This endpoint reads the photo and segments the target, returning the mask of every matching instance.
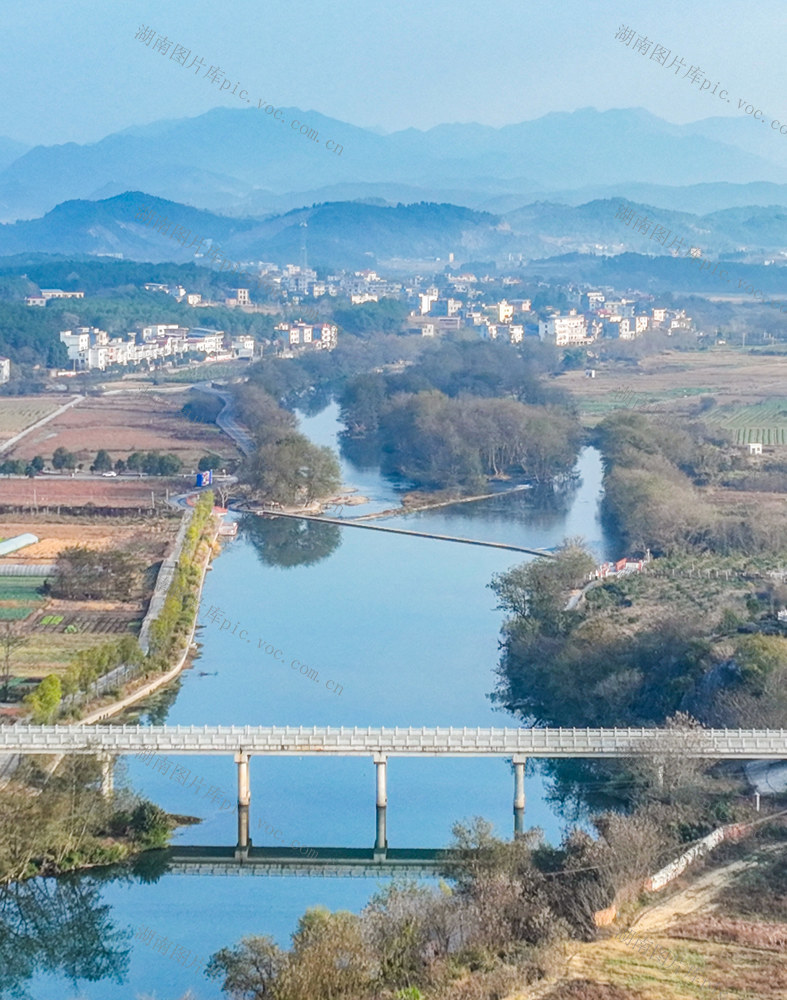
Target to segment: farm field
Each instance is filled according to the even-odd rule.
[[[17,564],[34,565],[38,563],[49,565],[53,563],[62,549],[69,546],[82,545],[92,549],[123,548],[133,545],[142,557],[152,561],[163,558],[170,541],[175,537],[179,523],[179,516],[131,521],[117,518],[102,518],[100,522],[81,518],[64,519],[60,522],[50,521],[40,517],[21,520],[13,517],[0,517],[0,536],[9,537],[31,531],[39,538],[38,542],[14,553],[7,561]],[[0,581],[14,579],[18,582],[25,578],[0,578]]]
[[[63,394],[63,396],[38,396],[4,397],[0,398],[0,444],[14,436],[66,403],[72,396]]]
[[[47,600],[40,590],[45,582],[45,577],[10,577],[2,576],[0,580],[0,621],[20,621],[27,618]]]
[[[112,392],[103,396],[87,398],[26,437],[7,453],[9,457],[27,459],[39,454],[48,460],[56,448],[63,447],[77,455],[79,461],[89,465],[100,448],[106,449],[114,459],[127,457],[131,452],[155,450],[175,454],[180,458],[186,470],[194,469],[200,456],[211,450],[227,458],[239,457],[234,444],[217,426],[188,421],[180,412],[187,398],[185,387],[183,392]]]
[[[782,397],[751,405],[736,407],[726,407],[712,411],[707,416],[708,421],[727,428],[733,435],[734,443],[741,445],[752,443],[760,443],[771,446],[783,446],[787,444],[787,390]]]
[[[48,673],[62,674],[75,653],[121,638],[125,634],[137,634],[147,606],[147,598],[135,593],[129,601],[75,601],[53,598],[42,592],[45,577],[0,576],[0,623],[12,620],[26,641],[13,653],[12,676],[24,680],[39,680]],[[149,593],[159,565],[173,541],[179,525],[179,516],[151,518],[102,518],[99,524],[87,518],[71,518],[58,522],[32,517],[28,520],[0,518],[0,535],[8,536],[30,530],[40,538],[39,542],[15,554],[9,562],[31,565],[52,565],[63,548],[73,545],[83,545],[95,549],[132,549],[147,569],[144,588]]]
[[[585,424],[592,425],[613,409],[625,406],[659,411],[686,412],[696,407],[699,396],[713,396],[718,406],[751,406],[784,397],[787,384],[787,357],[749,354],[733,350],[711,350],[690,352],[670,351],[644,358],[631,364],[611,363],[599,366],[593,379],[585,377],[584,371],[574,370],[558,376],[554,383],[570,392],[577,399]]]
[[[193,477],[173,479],[158,477],[105,479],[101,478],[72,478],[68,476],[39,476],[34,479],[23,477],[0,477],[0,507],[7,505],[23,506],[32,509],[49,508],[49,513],[55,513],[58,507],[107,507],[119,509],[127,508],[131,511],[148,511],[155,501],[164,501],[167,488],[171,494],[183,492],[194,483]]]

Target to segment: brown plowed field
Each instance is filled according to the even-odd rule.
[[[76,454],[81,462],[90,463],[100,448],[105,448],[114,459],[127,457],[131,452],[153,450],[175,454],[182,460],[186,469],[194,469],[199,457],[210,450],[228,458],[238,456],[233,442],[214,425],[193,423],[179,413],[188,397],[186,392],[178,393],[142,392],[138,393],[121,393],[86,399],[22,439],[16,447],[9,451],[7,457],[29,459],[39,454],[49,461],[55,449],[61,446]]]
[[[193,478],[167,479],[157,477],[104,479],[84,479],[42,475],[33,479],[0,477],[0,505],[19,505],[42,508],[71,507],[87,507],[91,504],[95,507],[146,509],[151,507],[151,491],[157,500],[163,498],[167,488],[173,493],[184,492],[189,484],[193,484]]]
[[[80,545],[93,549],[123,548],[132,547],[140,556],[153,562],[163,558],[178,528],[179,518],[157,518],[148,522],[142,527],[138,524],[118,523],[115,519],[106,518],[97,523],[86,523],[80,520],[63,523],[54,523],[32,518],[24,521],[7,519],[3,516],[0,520],[0,537],[9,538],[29,531],[39,537],[39,542],[14,552],[8,561],[16,564],[37,565],[49,565],[55,562],[60,551],[69,546]],[[91,602],[91,607],[103,610],[114,610],[114,604],[108,604],[106,609],[98,602]]]

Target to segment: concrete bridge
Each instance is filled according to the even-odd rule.
[[[387,762],[389,757],[495,757],[512,759],[514,771],[514,801],[515,835],[524,829],[525,790],[524,771],[527,758],[615,758],[670,753],[703,759],[764,760],[787,760],[787,730],[723,729],[671,730],[632,728],[404,728],[233,726],[17,726],[0,728],[0,752],[53,755],[68,753],[96,754],[103,762],[105,794],[111,794],[114,757],[124,754],[211,755],[232,754],[237,767],[239,849],[248,848],[248,813],[251,797],[249,762],[252,755],[285,756],[371,756],[376,768],[377,852],[387,849],[386,828],[387,794]]]

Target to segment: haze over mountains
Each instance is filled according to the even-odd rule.
[[[673,125],[641,109],[552,113],[538,119],[500,128],[471,124],[446,124],[424,131],[410,129],[387,135],[299,109],[282,109],[286,120],[296,118],[319,131],[320,143],[314,143],[254,108],[236,109],[217,108],[203,115],[126,129],[92,144],[26,148],[9,140],[0,140],[0,218],[5,221],[38,217],[66,200],[106,198],[136,189],[167,199],[236,216],[265,215],[316,202],[376,198],[394,202],[439,201],[503,213],[540,199],[576,204],[600,197],[624,196],[661,207],[704,212],[752,203],[787,205],[787,138],[769,128],[760,129],[746,116]],[[327,137],[344,146],[341,157],[325,149]]]
[[[613,256],[627,252],[665,256],[670,249],[627,226],[616,216],[621,200],[599,200],[575,207],[542,201],[499,215],[450,204],[423,203],[389,206],[354,201],[319,204],[262,219],[229,217],[137,192],[129,192],[101,201],[67,201],[39,219],[0,225],[0,256],[38,252],[71,255],[116,254],[134,260],[187,262],[194,259],[195,248],[186,247],[136,218],[141,205],[152,208],[159,220],[168,219],[167,229],[179,224],[195,235],[219,247],[227,260],[267,260],[282,264],[299,260],[305,238],[310,263],[328,267],[392,267],[399,261],[446,261],[452,252],[457,262],[549,258],[575,252]],[[781,257],[787,242],[787,209],[750,207],[729,209],[701,216],[631,204],[637,215],[646,215],[710,257],[724,254],[740,258]]]

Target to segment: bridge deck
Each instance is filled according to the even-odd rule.
[[[385,728],[240,726],[45,726],[17,725],[0,728],[0,753],[54,754],[71,752],[122,754],[146,750],[171,754],[233,754],[239,751],[255,755],[421,756],[560,757],[621,757],[668,751],[712,759],[787,759],[787,729],[771,730],[711,729],[683,732],[641,728],[570,729],[566,728]]]

